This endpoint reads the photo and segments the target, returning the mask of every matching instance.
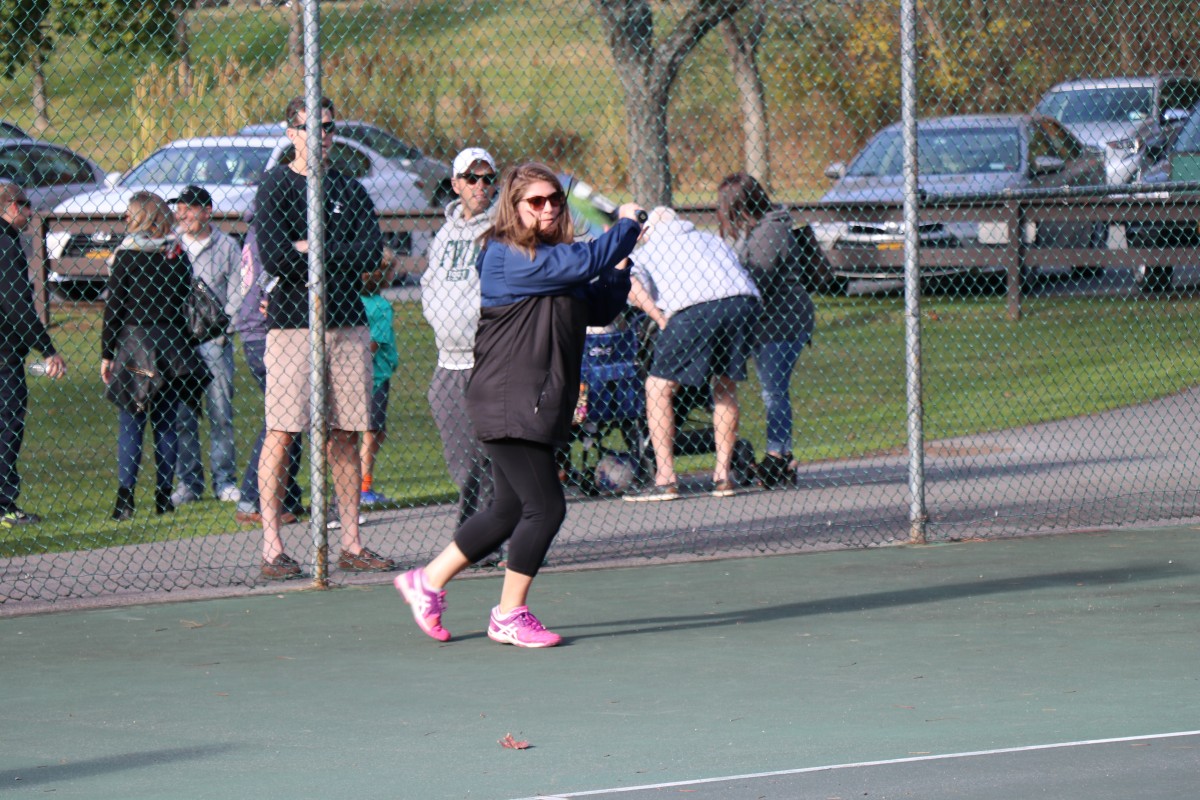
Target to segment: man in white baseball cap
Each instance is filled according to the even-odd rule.
[[[488,151],[482,148],[471,147],[463,150],[455,157],[452,166],[452,180],[457,180],[471,173],[473,167],[477,165],[487,165],[493,174],[497,171],[494,159]],[[456,193],[460,195],[463,193],[456,188]]]
[[[494,158],[485,149],[473,147],[462,150],[453,160],[452,188],[459,198],[446,206],[446,219],[428,250],[428,265],[422,277],[422,301],[424,316],[435,332],[438,358],[427,397],[443,443],[443,453],[449,471],[460,492],[460,523],[490,500],[492,485],[490,465],[466,413],[465,390],[473,369],[475,335],[480,313],[480,284],[475,265],[480,249],[478,237],[492,222],[492,204],[498,177]]]

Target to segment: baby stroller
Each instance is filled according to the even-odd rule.
[[[587,495],[619,494],[644,484],[654,472],[655,462],[645,415],[645,381],[653,355],[653,346],[658,330],[656,325],[640,312],[628,310],[613,326],[587,334],[581,373],[581,393],[572,428],[574,444],[561,455],[560,468],[566,482]],[[676,431],[675,456],[706,454],[716,450],[711,424],[691,419],[693,411],[712,409],[711,389],[682,387],[674,398]],[[741,438],[736,443],[731,470],[734,481],[746,486],[754,481],[754,450],[751,443]]]
[[[644,482],[647,472],[646,464],[647,438],[645,430],[644,381],[638,358],[639,336],[624,317],[613,325],[589,332],[586,338],[581,373],[580,399],[575,412],[572,428],[574,442],[559,464],[569,485],[574,485],[587,495],[620,493]]]

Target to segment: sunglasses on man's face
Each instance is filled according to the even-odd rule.
[[[333,134],[336,130],[336,122],[331,120],[332,121],[323,121],[320,126],[323,134]],[[305,123],[298,125],[290,125],[289,127],[294,130],[303,131],[307,131]]]
[[[468,173],[457,176],[463,181],[470,186],[474,186],[481,182],[487,186],[491,186],[495,184],[497,177],[495,173],[481,174]]]
[[[548,196],[532,196],[523,198],[523,201],[529,204],[530,209],[536,213],[542,212],[548,202],[552,208],[561,208],[564,204],[566,199],[563,192],[557,192]]]

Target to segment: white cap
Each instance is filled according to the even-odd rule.
[[[489,152],[482,148],[473,147],[462,150],[454,159],[452,166],[452,176],[456,178],[468,172],[476,162],[486,162],[494,171],[497,165]]]

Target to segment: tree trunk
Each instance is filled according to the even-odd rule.
[[[653,26],[653,13],[647,0],[592,0],[603,25],[624,92],[630,163],[630,188],[635,200],[643,205],[670,205],[672,201],[672,182],[669,153],[668,110],[671,89],[681,63],[703,37],[723,20],[737,13],[748,0],[692,0],[674,29],[656,47]]]
[[[757,46],[765,25],[765,10],[761,2],[754,2],[752,9],[752,19],[745,35],[739,30],[736,19],[731,17],[721,22],[720,29],[731,64],[735,85],[738,91],[744,142],[744,170],[769,189],[770,176],[769,131],[764,88],[756,61]]]
[[[180,61],[180,71],[184,94],[190,94],[193,82],[192,67],[190,62],[188,20],[187,14],[188,10],[188,0],[181,0],[177,5],[177,13],[175,29],[175,40],[176,48]]]
[[[288,43],[288,51],[289,63],[298,75],[303,75],[304,67],[304,37],[302,4],[300,0],[291,0],[292,22],[289,32]]]
[[[46,83],[43,66],[43,54],[40,48],[34,47],[32,54],[31,63],[33,75],[32,88],[32,104],[35,114],[33,125],[34,132],[41,134],[46,132],[49,128],[51,123],[48,110],[48,100],[46,88]]]

